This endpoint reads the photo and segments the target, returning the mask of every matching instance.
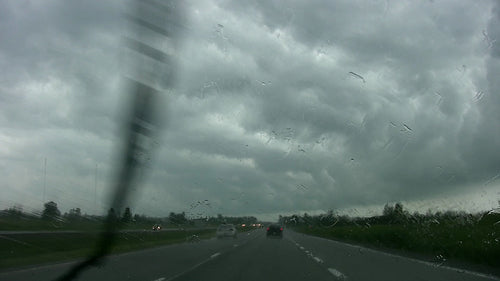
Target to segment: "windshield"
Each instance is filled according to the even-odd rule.
[[[496,1],[459,1],[433,0],[411,1],[230,1],[220,0],[186,1],[135,0],[47,1],[9,0],[0,2],[0,261],[0,280],[185,280],[223,278],[230,280],[286,279],[302,280],[498,280],[500,273],[500,50],[500,4]],[[281,235],[266,235],[267,227],[285,229]]]

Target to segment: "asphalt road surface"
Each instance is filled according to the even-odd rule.
[[[187,243],[140,251],[108,257],[104,265],[86,270],[77,280],[143,280],[147,281],[194,280],[328,280],[422,280],[500,280],[496,277],[471,271],[458,269],[434,263],[408,258],[351,245],[286,231],[283,239],[266,239],[265,230],[261,229],[247,233],[240,233],[237,239],[228,238],[220,240],[214,239],[193,243]],[[0,280],[16,281],[43,280],[53,280],[70,267],[74,263],[66,263],[0,273]]]

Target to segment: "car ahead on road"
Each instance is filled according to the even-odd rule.
[[[266,238],[273,237],[283,238],[283,227],[277,224],[273,224],[269,226],[268,225],[266,232]]]
[[[217,228],[216,235],[218,239],[220,239],[225,237],[229,237],[236,238],[237,236],[237,234],[235,226],[232,224],[222,224]]]

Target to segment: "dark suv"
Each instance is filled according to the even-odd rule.
[[[266,236],[267,238],[272,237],[277,237],[282,238],[283,236],[283,227],[277,224],[273,224],[267,227]]]

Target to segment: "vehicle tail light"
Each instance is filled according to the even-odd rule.
[[[283,231],[283,227],[282,228],[281,226],[280,231]]]
[[[267,231],[269,231],[269,229],[271,228],[267,227]]]

